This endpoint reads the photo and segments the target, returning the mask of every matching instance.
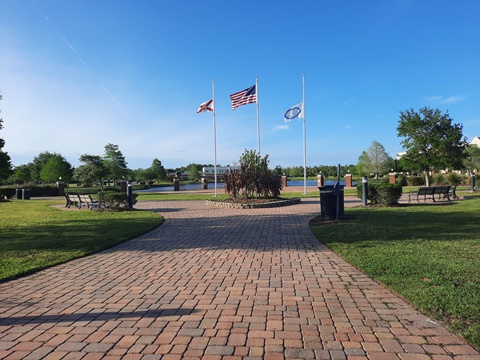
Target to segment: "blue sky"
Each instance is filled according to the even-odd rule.
[[[269,154],[271,166],[303,166],[303,125],[300,119],[285,124],[283,117],[284,111],[302,101],[302,75],[305,74],[305,102],[307,138],[307,165],[357,164],[359,154],[378,140],[392,156],[402,150],[396,131],[400,110],[427,106],[449,112],[455,123],[463,124],[464,135],[470,139],[480,135],[480,2],[476,0],[306,1],[239,1],[51,0],[0,0],[2,19],[0,23],[0,89],[3,99],[0,103],[5,127],[0,133],[14,165],[26,164],[42,151],[58,152],[76,167],[81,154],[103,155],[106,143],[118,144],[131,169],[149,167],[156,157],[168,168],[194,163],[213,163],[214,153],[212,113],[196,113],[199,104],[212,98],[212,82],[215,78],[217,149],[217,164],[226,165],[237,161],[244,149],[257,149],[256,105],[252,104],[232,110],[229,95],[254,85],[257,75],[262,155]]]

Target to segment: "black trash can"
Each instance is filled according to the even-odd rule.
[[[335,185],[326,185],[319,188],[320,194],[320,204],[321,218],[327,220],[335,220],[337,216],[337,201],[339,208],[339,218],[342,218],[344,215],[344,186],[340,184],[338,191],[338,195],[339,199],[337,199],[337,195],[335,192]]]
[[[16,189],[16,198],[17,200],[21,200],[23,198],[22,195],[22,189]]]
[[[22,189],[22,196],[24,200],[29,200],[30,198],[30,189]]]

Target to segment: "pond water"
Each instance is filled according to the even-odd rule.
[[[173,185],[171,186],[156,187],[148,189],[135,191],[136,192],[165,192],[174,191]],[[186,184],[180,186],[180,191],[185,190],[202,190],[202,183],[197,183],[195,184]],[[287,186],[304,186],[304,180],[293,180],[287,182]],[[307,186],[317,186],[317,180],[307,180]],[[325,180],[324,185],[335,185],[336,181],[330,180]],[[212,181],[208,183],[208,189],[214,189],[214,182]],[[223,183],[217,183],[217,189],[223,189]],[[345,186],[345,181],[341,180],[339,184]],[[353,186],[356,186],[356,183],[353,183]]]

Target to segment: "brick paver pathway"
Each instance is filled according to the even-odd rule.
[[[0,359],[322,359],[480,359],[480,354],[460,339],[415,310],[405,302],[328,250],[310,232],[307,221],[319,212],[318,200],[310,199],[299,205],[268,209],[238,210],[206,207],[203,202],[141,202],[135,207],[160,211],[166,218],[165,224],[152,232],[109,250],[0,285]]]

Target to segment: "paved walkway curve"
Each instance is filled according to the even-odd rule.
[[[0,359],[310,359],[480,359],[480,354],[460,339],[416,311],[404,301],[375,282],[320,244],[308,228],[308,220],[319,212],[319,204],[315,199],[306,199],[299,205],[277,208],[240,210],[207,207],[201,201],[179,202],[139,202],[135,207],[158,211],[166,217],[165,223],[150,233],[106,251],[45,270],[23,278],[0,284]]]

